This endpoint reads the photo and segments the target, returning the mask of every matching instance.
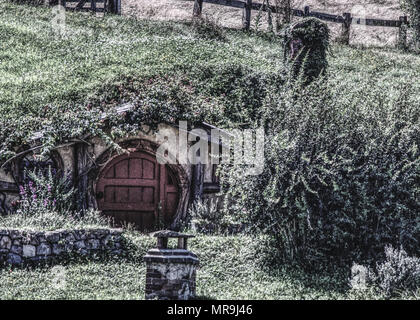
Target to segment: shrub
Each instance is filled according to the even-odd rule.
[[[26,216],[30,216],[39,214],[43,212],[49,212],[54,211],[65,215],[68,214],[73,206],[73,197],[75,193],[69,178],[65,177],[59,177],[59,172],[55,177],[52,173],[50,166],[47,172],[43,172],[35,170],[32,172],[26,172],[28,178],[24,185],[20,185],[20,199],[18,203],[18,208],[17,213]]]
[[[385,251],[385,260],[382,262],[377,264],[375,273],[372,277],[371,281],[377,284],[381,291],[388,297],[393,296],[404,291],[410,291],[414,292],[420,289],[420,258],[415,257],[411,257],[403,250],[394,249],[392,246],[386,246]]]
[[[28,178],[24,184],[20,186],[20,199],[17,204],[17,208],[16,212],[0,218],[0,228],[13,228],[37,230],[51,230],[67,228],[73,229],[87,227],[109,227],[109,222],[107,218],[103,216],[98,212],[90,210],[82,213],[73,211],[74,204],[73,203],[75,192],[69,179],[65,177],[53,176],[50,167],[47,172],[35,171],[27,173]]]
[[[284,82],[284,75],[280,73],[275,73],[259,72],[241,64],[229,62],[230,63],[220,63],[216,65],[202,65],[191,70],[193,77],[197,79],[195,85],[197,94],[202,95],[208,100],[208,104],[215,106],[208,109],[206,121],[222,127],[248,127],[256,119],[261,117],[260,112],[266,97],[271,90],[277,90]]]
[[[265,126],[265,165],[263,173],[258,176],[243,176],[243,167],[238,165],[225,166],[221,179],[223,186],[231,201],[226,208],[227,213],[239,216],[255,230],[272,235],[274,241],[272,245],[281,253],[283,259],[300,261],[307,265],[334,262],[368,261],[372,263],[381,258],[385,244],[401,246],[410,254],[419,255],[420,224],[417,182],[420,160],[418,135],[419,106],[415,91],[409,87],[397,97],[385,98],[381,87],[367,89],[356,84],[344,90],[340,84],[317,81],[306,87],[290,84],[278,92],[273,92],[265,101],[262,113],[265,117],[261,121]]]
[[[236,233],[241,231],[245,228],[242,224],[229,219],[232,216],[227,216],[223,214],[223,210],[219,207],[219,200],[207,199],[195,201],[189,210],[190,228],[194,231],[205,234],[219,234],[223,233],[228,234]]]

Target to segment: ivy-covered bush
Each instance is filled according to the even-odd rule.
[[[284,31],[285,61],[288,66],[294,78],[299,76],[303,77],[305,83],[309,83],[316,78],[324,74],[328,66],[327,55],[330,37],[327,24],[316,18],[306,18],[288,26]]]
[[[418,201],[418,178],[420,163],[418,122],[420,107],[415,90],[410,87],[391,98],[383,96],[380,86],[368,89],[354,83],[352,88],[345,90],[337,83],[326,84],[321,80],[304,87],[293,82],[290,87],[273,93],[265,101],[263,123],[265,127],[265,165],[263,173],[257,176],[243,176],[243,166],[226,166],[222,179],[226,191],[230,198],[226,210],[256,230],[272,235],[273,243],[284,259],[304,262],[307,266],[330,262],[375,261],[381,258],[386,244],[401,246],[412,255],[420,255],[420,247],[418,241],[420,237],[420,205]]]

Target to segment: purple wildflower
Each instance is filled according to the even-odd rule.
[[[19,187],[20,191],[20,195],[23,196],[26,194],[24,187],[21,185]]]

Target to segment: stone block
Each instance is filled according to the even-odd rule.
[[[74,246],[76,249],[77,250],[85,249],[86,247],[85,241],[81,241],[83,240],[79,241],[78,241],[74,243]]]
[[[23,245],[23,256],[26,257],[32,257],[36,256],[36,247],[33,245]]]
[[[10,253],[7,257],[7,263],[13,265],[18,265],[22,263],[22,257],[16,254],[12,253]]]
[[[87,247],[88,249],[97,250],[100,248],[100,241],[96,239],[91,239],[87,241]]]
[[[11,252],[19,255],[22,255],[23,251],[23,249],[21,245],[13,245],[11,248]]]
[[[51,247],[46,243],[41,243],[37,248],[37,255],[43,256],[47,256],[51,254]]]
[[[63,244],[55,243],[53,244],[52,245],[52,253],[55,255],[59,255],[66,251],[65,248],[65,246]]]
[[[60,234],[56,232],[46,232],[45,235],[46,240],[49,242],[51,242],[55,243],[59,241],[60,239]]]
[[[0,242],[0,249],[6,249],[10,250],[12,245],[12,241],[10,237],[6,235],[5,235],[1,237]]]

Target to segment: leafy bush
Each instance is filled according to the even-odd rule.
[[[394,249],[392,246],[386,246],[385,251],[385,259],[383,262],[377,263],[375,275],[371,276],[371,281],[376,284],[385,295],[389,297],[404,291],[409,291],[414,292],[420,289],[420,258],[416,257],[411,257],[403,250]]]
[[[239,232],[244,229],[244,226],[240,223],[230,220],[229,221],[230,216],[223,215],[223,211],[219,205],[219,200],[207,199],[201,201],[199,200],[194,202],[194,203],[189,210],[190,227],[193,231],[205,234],[230,234]]]
[[[25,172],[28,178],[24,184],[20,186],[20,200],[16,203],[17,208],[16,212],[0,218],[0,228],[13,228],[46,231],[61,229],[72,229],[90,227],[110,227],[108,219],[103,216],[98,212],[92,210],[81,213],[73,211],[74,204],[73,204],[75,192],[70,181],[67,177],[53,176],[50,167],[47,172],[36,171],[30,172]]]
[[[196,93],[205,97],[208,101],[209,108],[206,114],[206,121],[216,124],[222,127],[249,127],[253,120],[261,117],[260,112],[265,98],[271,90],[277,90],[284,82],[285,75],[280,72],[274,73],[260,72],[244,65],[232,62],[228,63],[225,62],[214,65],[207,65],[195,67],[191,72],[192,77],[197,79],[195,82]]]
[[[283,259],[301,261],[307,265],[332,262],[368,261],[372,263],[382,257],[385,244],[404,247],[410,254],[419,255],[420,222],[417,183],[420,161],[418,136],[419,102],[414,88],[406,88],[397,96],[390,98],[383,95],[380,86],[367,89],[361,84],[354,83],[344,91],[341,83],[317,81],[303,89],[301,85],[290,84],[278,92],[274,92],[265,101],[262,122],[265,126],[265,168],[260,176],[243,176],[243,166],[226,166],[221,180],[231,200],[225,211],[239,216],[255,230],[270,234],[274,240],[274,246],[281,252]]]
[[[17,210],[18,214],[28,217],[34,215],[44,212],[54,211],[65,215],[69,213],[73,205],[74,196],[75,192],[72,186],[71,180],[67,177],[60,177],[60,173],[57,173],[55,177],[52,173],[51,167],[50,166],[46,173],[36,170],[32,172],[25,172],[28,178],[24,185],[20,185],[20,199],[17,205],[18,206]]]

